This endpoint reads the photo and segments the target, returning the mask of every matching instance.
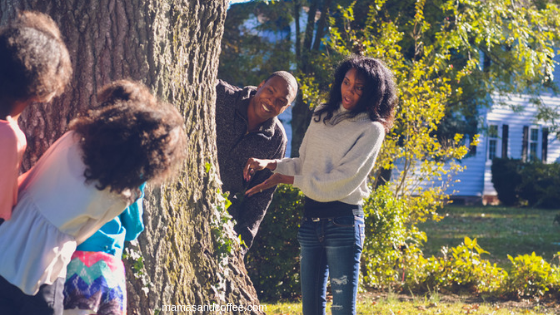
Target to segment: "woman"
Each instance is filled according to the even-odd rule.
[[[316,109],[299,151],[300,157],[274,160],[249,159],[244,170],[244,176],[247,181],[255,172],[267,168],[276,173],[262,184],[254,187],[246,192],[249,197],[279,183],[292,184],[301,189],[306,196],[304,218],[298,234],[301,250],[301,273],[303,314],[326,314],[326,293],[327,279],[330,273],[333,299],[332,314],[356,314],[355,308],[359,274],[359,263],[364,241],[364,220],[362,207],[363,199],[369,195],[368,176],[373,167],[386,133],[392,126],[397,97],[393,75],[380,60],[358,56],[352,56],[341,63],[335,72],[335,79],[327,102]]]

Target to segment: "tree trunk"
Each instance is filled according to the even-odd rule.
[[[320,47],[321,41],[324,35],[324,33],[327,23],[327,19],[329,15],[329,9],[331,5],[332,0],[325,0],[323,3],[323,8],[321,11],[321,16],[318,22],[316,34],[312,49],[315,51],[318,51]]]
[[[319,0],[312,0],[308,11],[306,28],[304,33],[303,48],[299,40],[299,11],[297,11],[296,34],[296,51],[298,63],[298,72],[308,76],[310,71],[309,60],[312,51],[312,47],[315,25],[315,19],[319,4]],[[297,96],[296,101],[292,110],[292,130],[291,153],[291,157],[299,157],[299,149],[312,117],[312,113],[310,109],[310,104],[304,102],[301,92]],[[327,12],[326,11],[321,13],[323,15],[321,19],[325,20]],[[295,11],[300,8],[295,4]],[[319,36],[322,36],[322,31],[318,31]],[[315,38],[315,41],[320,41],[321,38]],[[324,7],[328,9],[328,5]]]
[[[210,225],[218,199],[219,182],[213,174],[217,174],[214,114],[215,89],[219,52],[228,0],[157,1],[153,0],[11,0],[0,2],[0,23],[4,24],[19,10],[31,10],[43,12],[51,16],[60,27],[71,55],[74,71],[73,79],[65,94],[50,104],[37,104],[25,110],[20,119],[20,124],[28,139],[28,149],[24,158],[23,170],[29,169],[49,146],[66,131],[68,122],[80,112],[96,103],[96,92],[103,85],[117,79],[128,78],[141,81],[152,88],[159,96],[175,105],[184,116],[190,141],[189,154],[182,172],[169,184],[162,186],[147,186],[144,215],[146,230],[139,238],[137,250],[141,258],[134,256],[126,260],[128,284],[129,314],[153,314],[167,305],[200,305],[216,303],[220,304],[251,305],[258,304],[255,291],[246,272],[242,259],[236,254],[221,262],[216,258]],[[231,309],[221,313],[232,313]]]
[[[295,104],[292,109],[292,119],[291,123],[292,127],[291,153],[291,157],[299,157],[299,149],[303,140],[305,134],[311,120],[312,114],[309,104],[303,100],[301,93],[298,93]]]

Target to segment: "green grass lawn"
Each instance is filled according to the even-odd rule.
[[[516,256],[534,252],[550,263],[556,253],[560,252],[560,225],[554,222],[556,215],[560,215],[560,211],[491,206],[482,207],[455,206],[449,205],[439,212],[444,218],[438,222],[431,221],[419,224],[419,228],[427,234],[428,240],[424,247],[424,256],[440,255],[441,246],[455,247],[463,241],[465,236],[478,239],[478,244],[491,254],[482,257],[496,263],[502,268],[509,269],[510,264],[507,255]],[[558,265],[558,259],[553,262]]]
[[[554,301],[542,304],[528,303],[521,302],[514,305],[502,303],[476,302],[470,301],[468,297],[462,297],[451,299],[437,296],[429,298],[422,296],[416,296],[408,297],[403,299],[402,295],[390,294],[381,297],[377,297],[373,294],[368,294],[364,295],[360,295],[357,304],[357,314],[362,315],[368,315],[377,314],[381,315],[412,314],[442,314],[446,315],[469,314],[515,315],[522,314],[541,314],[552,315],[560,314],[560,306]],[[272,304],[266,304],[266,314],[298,315],[302,315],[301,302],[297,301],[290,302],[280,302]],[[327,308],[327,314],[331,314],[329,306],[333,303],[328,303]]]
[[[507,270],[511,268],[507,255],[513,256],[535,253],[543,257],[550,263],[559,264],[558,260],[553,261],[554,255],[560,251],[560,225],[554,222],[558,214],[560,218],[560,211],[543,210],[526,208],[454,206],[450,205],[439,211],[444,218],[438,222],[431,221],[419,224],[419,228],[427,234],[428,240],[424,247],[424,256],[441,255],[440,251],[443,246],[454,247],[463,242],[465,236],[477,239],[480,246],[491,254],[481,256]],[[358,294],[358,314],[497,314],[560,314],[560,303],[553,301],[515,301],[493,303],[477,300],[467,296],[438,296],[410,295],[370,292]],[[300,300],[267,304],[267,314],[302,315]],[[331,307],[327,307],[328,315]]]

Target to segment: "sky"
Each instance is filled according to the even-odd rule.
[[[250,2],[252,0],[230,0],[229,3],[230,7],[233,4],[246,2]]]

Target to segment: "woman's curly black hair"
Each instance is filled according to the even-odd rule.
[[[18,17],[0,29],[0,101],[3,106],[13,106],[16,101],[25,101],[30,100],[41,101],[51,94],[58,95],[62,93],[70,80],[72,73],[72,67],[69,54],[56,23],[47,15],[36,12],[25,11],[20,13]]]
[[[350,112],[348,117],[353,117],[362,112],[368,112],[372,121],[377,121],[383,124],[386,132],[392,127],[394,119],[394,114],[397,103],[397,92],[392,72],[379,60],[369,57],[365,57],[356,55],[352,55],[340,63],[336,70],[334,75],[335,79],[330,91],[328,102],[316,110],[313,115],[316,122],[320,121],[321,117],[325,123],[332,118],[334,114],[340,107],[342,99],[341,90],[341,86],[345,76],[348,71],[353,68],[357,70],[357,76],[365,82],[363,92],[356,105]]]
[[[186,136],[183,126],[184,122],[182,117],[172,105],[157,100],[143,84],[121,79],[104,87],[98,94],[98,107],[75,119],[70,124],[69,129],[75,131],[81,138],[81,146],[83,153],[83,161],[86,167],[84,175],[88,182],[95,181],[98,189],[102,190],[108,187],[119,194],[128,188],[139,192],[138,187],[146,181],[164,179],[180,166],[186,151]]]

